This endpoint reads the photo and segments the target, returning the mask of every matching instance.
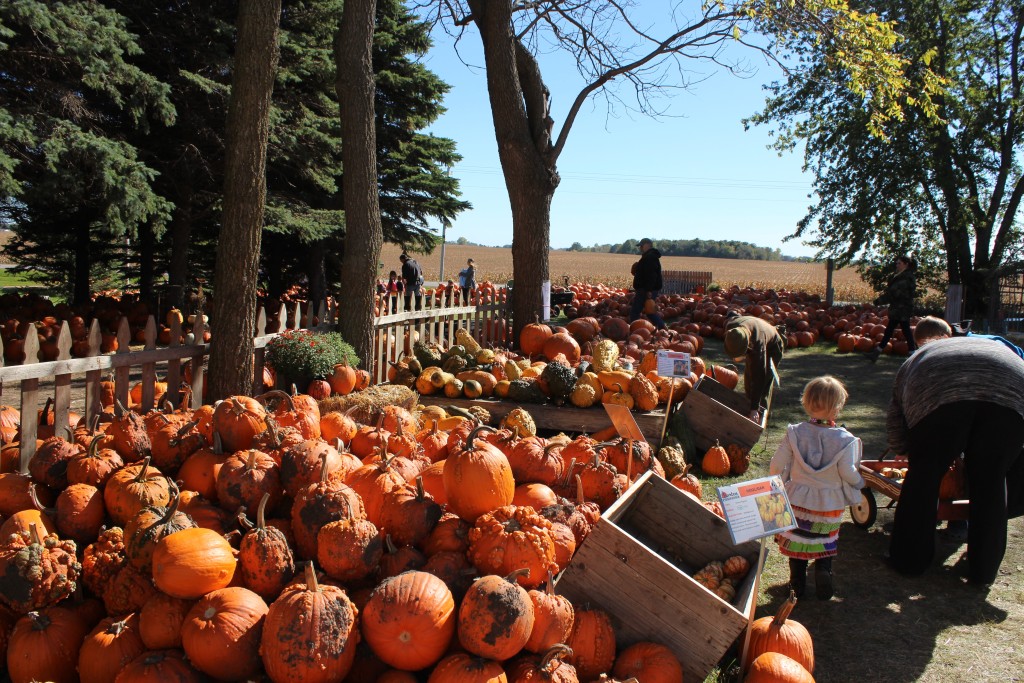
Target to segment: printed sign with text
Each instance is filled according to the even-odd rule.
[[[691,371],[690,354],[685,352],[662,350],[658,350],[656,355],[657,361],[656,369],[659,376],[664,377],[688,377]]]
[[[796,527],[794,514],[781,478],[777,476],[772,476],[727,486],[719,487],[717,491],[733,541],[737,544],[782,532]]]

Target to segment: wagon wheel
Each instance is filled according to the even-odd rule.
[[[862,499],[858,504],[850,506],[850,514],[856,526],[866,529],[871,527],[876,520],[877,514],[877,505],[873,491],[866,487],[861,490]]]

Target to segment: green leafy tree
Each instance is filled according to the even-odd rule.
[[[169,216],[171,205],[153,190],[154,169],[123,138],[125,131],[159,129],[174,123],[175,113],[167,85],[133,64],[141,49],[122,16],[96,2],[51,3],[32,0],[16,0],[0,4],[0,61],[4,77],[0,79],[0,220],[11,225],[15,235],[9,248],[23,271],[43,270],[43,280],[62,286],[68,298],[78,303],[89,299],[91,281],[124,267],[125,253],[112,247],[136,236],[141,225],[159,232]]]
[[[815,175],[816,200],[792,237],[802,237],[841,263],[861,260],[883,264],[868,271],[869,281],[884,283],[886,268],[900,253],[915,252],[927,271],[942,273],[945,283],[964,285],[967,317],[985,316],[989,286],[1003,264],[1020,257],[1022,242],[1017,217],[1024,186],[1020,157],[1024,144],[1021,43],[1024,19],[1020,4],[1003,0],[981,2],[954,0],[920,3],[909,0],[874,0],[858,5],[863,12],[877,12],[898,22],[901,39],[896,47],[908,62],[931,67],[907,70],[915,88],[930,88],[936,76],[944,80],[945,92],[931,99],[939,119],[920,103],[909,98],[903,117],[895,117],[881,126],[882,137],[871,136],[868,103],[843,87],[843,80],[819,80],[833,58],[827,45],[804,45],[798,53],[801,66],[785,81],[772,85],[766,108],[751,122],[776,126],[779,149],[789,149],[800,140],[806,142],[805,163]]]

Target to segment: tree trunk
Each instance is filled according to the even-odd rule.
[[[152,225],[148,223],[140,224],[138,229],[139,245],[138,253],[139,263],[139,293],[141,301],[155,301],[154,291],[155,251],[156,241]]]
[[[339,101],[342,138],[342,160],[345,171],[343,197],[346,216],[346,228],[341,277],[341,290],[346,294],[339,316],[339,331],[358,353],[364,368],[372,369],[375,274],[383,241],[377,172],[375,117],[375,79],[371,55],[377,0],[346,0],[334,47],[337,72],[336,87]]]
[[[217,302],[216,313],[211,319],[211,343],[209,381],[209,400],[215,400],[236,394],[249,394],[252,390],[257,277],[266,193],[266,160],[271,99],[278,58],[278,35],[282,0],[249,0],[239,4],[232,88],[226,127],[225,184],[222,221],[214,277],[214,295]]]
[[[512,5],[510,0],[470,0],[474,21],[478,26],[483,44],[489,98],[500,160],[511,205],[513,221],[513,343],[518,340],[520,331],[541,313],[543,283],[549,280],[550,204],[559,180],[556,168],[546,104],[547,93],[535,63],[513,34],[511,26]]]
[[[307,259],[308,295],[313,308],[314,315],[318,312],[321,302],[325,301],[327,293],[326,289],[325,246],[325,240],[318,240],[309,245],[306,253]]]
[[[76,245],[74,258],[75,266],[72,291],[72,304],[85,304],[91,300],[91,268],[92,262],[90,246],[91,234],[90,224],[91,220],[80,211],[74,214],[80,219],[77,223],[75,235],[76,239]]]
[[[186,295],[189,273],[189,249],[193,225],[192,204],[187,198],[179,197],[170,226],[170,242],[171,246],[168,267],[168,281],[171,291],[168,303],[184,311],[186,303]]]

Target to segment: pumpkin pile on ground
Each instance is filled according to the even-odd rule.
[[[6,458],[0,476],[0,643],[6,644],[2,664],[12,681],[202,680],[412,680],[400,672],[416,672],[419,680],[445,681],[469,673],[501,680],[594,680],[602,676],[641,676],[652,667],[671,672],[682,670],[667,648],[656,643],[636,644],[619,652],[609,616],[593,606],[575,605],[552,592],[553,578],[566,567],[607,508],[648,470],[664,477],[662,464],[646,443],[538,436],[528,410],[514,411],[496,428],[428,406],[414,411],[388,404],[366,424],[338,412],[323,413],[308,395],[275,392],[256,398],[237,396],[194,410],[166,408],[143,415],[119,408],[92,425],[76,424],[69,441],[54,435],[41,442],[32,458]],[[532,378],[565,394],[575,373],[568,361],[554,360]],[[597,387],[616,379],[616,392],[631,398],[629,382],[615,369],[593,373]],[[654,391],[645,385],[638,390],[650,401]]]

